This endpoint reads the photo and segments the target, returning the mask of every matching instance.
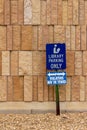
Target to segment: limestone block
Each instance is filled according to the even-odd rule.
[[[57,42],[61,43],[65,43],[65,36],[66,38],[65,30],[65,26],[63,26],[57,25],[59,26],[54,26],[54,42],[55,42],[59,43]]]
[[[38,101],[43,101],[43,76],[38,76]]]
[[[2,75],[10,75],[10,52],[8,51],[2,51]]]
[[[32,97],[33,99],[32,94],[32,84],[33,86],[32,81],[32,76],[24,76],[24,101],[32,101]]]
[[[5,25],[9,25],[10,23],[10,0],[5,0],[4,5],[5,6],[4,9],[4,23]]]
[[[6,27],[4,26],[0,26],[0,50],[6,50]]]
[[[50,0],[47,0],[46,7],[47,5],[47,13],[46,11],[47,17],[47,25],[50,25],[51,21],[51,4]]]
[[[18,2],[16,1],[11,1],[11,24],[17,24],[18,22]]]
[[[83,75],[87,75],[87,51],[83,51]]]
[[[80,76],[80,101],[85,101],[85,89],[86,81],[85,83],[86,78],[84,76]]]
[[[50,101],[54,101],[54,86],[48,86],[48,93],[49,91],[48,96],[48,100]]]
[[[33,76],[33,88],[32,95],[33,101],[38,101],[38,77],[37,76]]]
[[[27,51],[29,52],[25,51],[20,51],[19,54],[19,75],[32,75],[32,52]]]
[[[48,37],[48,41],[49,43],[53,43],[54,41],[54,27],[53,26],[49,26],[48,29],[48,35],[49,33]]]
[[[70,42],[71,38],[71,31],[70,26],[66,26],[66,49],[69,50],[71,49],[71,40]]]
[[[54,24],[56,25],[57,23],[57,0],[51,0],[51,24],[55,25]]]
[[[13,26],[9,25],[7,27],[7,50],[12,50],[12,27]]]
[[[13,101],[13,81],[11,76],[8,76],[7,79],[7,86],[8,84],[7,89],[7,101]]]
[[[32,44],[33,42],[32,47],[33,50],[37,50],[38,37],[38,27],[37,26],[33,26],[33,38],[32,39],[33,41]]]
[[[66,101],[70,101],[71,99],[71,77],[67,77],[67,83],[65,87],[66,87]]]
[[[70,76],[74,75],[75,73],[75,64],[74,66],[75,62],[75,52],[73,51],[67,51],[67,57],[66,55],[67,62],[66,60],[67,66],[67,75]]]
[[[2,75],[2,52],[0,50],[0,75]]]
[[[23,101],[24,99],[24,85],[23,87],[24,83],[24,78],[22,77],[14,76],[13,79],[13,100],[16,101]]]
[[[87,24],[87,1],[85,1],[85,24]]]
[[[73,25],[78,25],[79,21],[78,19],[79,17],[78,18],[79,14],[79,1],[77,0],[73,0]]]
[[[80,50],[81,44],[80,45],[81,40],[80,36],[81,38],[81,30],[80,26],[76,26],[76,41],[75,48],[76,50]]]
[[[79,0],[79,21],[80,25],[86,24],[85,23],[85,1],[83,0]]]
[[[73,0],[69,0],[68,3],[68,25],[72,25],[73,19]]]
[[[43,40],[43,34],[42,36],[43,32],[42,29],[43,31],[42,26],[38,26],[38,47],[40,51],[43,47],[42,46],[43,42],[42,38]]]
[[[16,26],[18,25],[14,26],[13,26],[12,30],[13,28],[13,50],[20,50],[20,44],[21,40],[20,36],[22,35],[20,35],[21,31],[20,33],[21,29],[20,26]]]
[[[82,75],[82,52],[80,51],[76,51],[75,54],[75,75]]]
[[[60,87],[59,85],[59,100],[61,101],[65,101],[66,99],[66,89],[65,85],[61,85]]]
[[[11,75],[18,75],[18,68],[19,58],[18,55],[19,57],[19,52],[17,51],[11,51]]]
[[[7,101],[7,77],[5,76],[0,76],[0,101]]]
[[[18,24],[23,25],[24,19],[24,0],[18,0]]]
[[[58,19],[58,25],[62,25],[63,21],[63,15],[62,17],[63,9],[62,4],[62,0],[58,0],[58,4],[57,2],[58,6],[57,4],[58,8],[57,14],[58,13],[57,15]]]
[[[72,85],[71,89],[72,87],[71,93],[72,101],[79,101],[80,99],[80,86],[79,88],[80,84],[80,76],[73,76],[72,79]]]
[[[67,21],[68,23],[67,19],[68,17],[67,10],[68,4],[67,6],[68,2],[66,1],[64,1],[62,2],[63,6],[63,25],[67,25]]]
[[[4,22],[4,0],[0,0],[0,24],[2,24],[3,26]]]
[[[32,10],[33,14],[32,23],[34,25],[39,25],[40,23],[40,0],[31,0],[32,2]]]
[[[71,26],[71,50],[75,50],[75,35],[76,37],[75,32],[75,26]]]
[[[83,25],[81,27],[81,50],[86,50],[87,45],[86,44],[86,27],[87,26]]]
[[[33,45],[32,40],[33,34],[33,30],[32,26],[22,26],[22,37],[21,50],[32,50],[32,43]]]
[[[46,1],[41,1],[41,25],[46,25],[47,20],[46,22],[47,19],[46,18],[46,9],[47,11],[46,5]]]
[[[44,101],[48,101],[48,88],[46,76],[42,77],[44,78],[44,84],[43,82],[44,92]]]
[[[32,1],[30,0],[24,0],[24,24],[32,24]]]
[[[85,90],[84,93],[85,91],[84,97],[85,95],[85,99],[87,102],[87,75],[85,78]]]

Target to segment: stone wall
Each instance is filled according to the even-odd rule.
[[[66,43],[67,53],[67,86],[60,86],[59,90],[60,92],[60,101],[77,102],[87,102],[87,1],[85,0],[0,0],[0,101],[28,101],[44,102],[51,101],[55,101],[55,91],[53,86],[47,86],[46,81],[46,59],[45,54],[46,56],[45,47],[46,43],[53,43],[57,42]]]

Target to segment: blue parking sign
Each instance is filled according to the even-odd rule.
[[[54,43],[52,44],[46,44],[46,69],[51,70],[59,70],[66,69],[66,47],[65,43],[60,44],[62,43]]]

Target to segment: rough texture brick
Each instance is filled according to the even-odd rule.
[[[76,51],[75,54],[75,75],[82,75],[82,52],[80,51]]]
[[[76,28],[75,32],[76,30],[76,38],[75,43],[76,41],[75,48],[76,50],[80,50],[81,46],[81,37],[80,39],[81,35],[81,30],[80,26],[76,26],[75,30]]]
[[[18,0],[18,24],[23,25],[24,19],[24,0]]]
[[[32,37],[33,30],[32,26],[22,26],[22,37],[21,50],[32,50],[32,39],[33,35]]]
[[[32,24],[32,1],[30,0],[24,0],[24,24]]]
[[[33,36],[32,41],[33,39],[32,44],[33,42],[32,46],[32,50],[37,50],[38,38],[38,27],[37,26],[33,26]]]
[[[85,24],[87,24],[87,1],[85,1]]]
[[[85,89],[86,81],[85,83],[86,78],[84,76],[80,76],[80,101],[85,101]]]
[[[67,83],[65,87],[66,87],[66,101],[71,101],[71,77],[67,77]]]
[[[86,24],[85,23],[85,13],[84,15],[85,11],[85,1],[83,0],[79,0],[79,21],[80,25]]]
[[[16,101],[23,101],[24,99],[24,93],[23,95],[24,91],[24,87],[23,86],[24,82],[24,78],[22,77],[14,76],[13,79],[13,100]]]
[[[60,87],[59,85],[59,100],[61,101],[65,101],[66,99],[66,89],[65,85],[61,85]]]
[[[13,26],[9,25],[7,27],[7,50],[12,50],[12,27]]]
[[[11,76],[8,76],[7,81],[7,101],[13,101],[13,81]]]
[[[85,101],[87,101],[87,75],[85,78]]]
[[[76,37],[75,32],[75,26],[71,26],[71,50],[75,50],[75,35]]]
[[[44,76],[44,81],[43,85],[44,89],[43,88],[44,97],[44,101],[48,101],[48,89],[46,76]]]
[[[5,0],[4,7],[5,5],[4,10],[4,23],[5,25],[9,25],[10,23],[10,0]]]
[[[46,5],[46,1],[41,1],[41,5],[40,3],[41,7],[41,17],[40,15],[41,19],[41,23],[42,25],[46,25],[46,21],[47,23],[46,18],[46,8],[47,10]]]
[[[0,50],[6,50],[6,27],[4,26],[0,26]]]
[[[73,0],[68,0],[68,25],[72,25],[73,19]]]
[[[33,86],[32,81],[32,76],[24,76],[24,101],[32,101],[32,84]]]
[[[48,29],[48,35],[49,33],[48,37],[48,41],[49,43],[53,43],[54,41],[54,34],[53,30],[54,32],[54,27],[53,26],[49,26]]]
[[[19,52],[17,51],[12,51],[11,54],[11,75],[18,75],[18,62],[19,58],[18,55],[19,57]]]
[[[7,77],[5,76],[0,76],[0,101],[7,101]]]
[[[48,97],[49,102],[50,101],[54,101],[54,86],[49,86],[48,89],[49,92]]]
[[[75,64],[74,66],[75,62],[75,52],[73,51],[67,51],[67,57],[66,55],[67,61],[66,60],[67,66],[67,75],[70,76],[74,75],[75,73]]]
[[[71,49],[71,34],[70,29],[71,31],[70,26],[66,26],[66,49],[69,50]]]
[[[8,51],[2,51],[2,75],[10,75],[10,52]]]
[[[43,101],[43,76],[38,76],[38,101]]]
[[[87,51],[83,51],[83,75],[87,75]]]
[[[87,47],[86,42],[86,27],[87,26],[83,25],[81,27],[81,50],[86,50]]]
[[[46,11],[47,17],[47,25],[50,25],[51,21],[51,1],[49,0],[47,0],[46,7],[47,5],[47,13]]]
[[[63,1],[62,5],[63,3],[63,25],[67,25],[67,21],[68,23],[67,18],[67,6],[68,8],[67,3],[68,5],[67,1]]]
[[[63,21],[62,22],[63,18],[62,19],[63,15],[62,17],[63,10],[62,5],[62,0],[58,0],[58,4],[57,2],[58,6],[57,4],[58,8],[57,14],[58,20],[58,25],[62,25]]]
[[[0,50],[0,75],[2,75],[2,52]]]
[[[32,95],[33,101],[38,101],[38,77],[37,76],[33,76],[33,88]]]
[[[80,86],[79,88],[80,84],[80,76],[73,76],[72,79],[72,88],[71,93],[72,97],[72,101],[79,101],[80,99]]]
[[[19,75],[31,75],[32,73],[32,52],[22,51],[20,51],[19,54]]]
[[[79,21],[79,16],[78,18],[79,14],[79,5],[78,7],[79,3],[79,0],[73,0],[73,25],[78,25]]]
[[[4,24],[4,3],[5,1],[4,0],[0,0],[0,24]]]

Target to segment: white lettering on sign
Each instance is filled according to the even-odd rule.
[[[50,54],[52,55],[48,55],[48,58],[58,58],[56,59],[61,58],[63,58],[64,54],[58,54],[60,55],[56,54],[58,55],[54,54]]]
[[[62,65],[63,64],[51,64],[50,67],[52,69],[57,68],[55,69],[60,69]]]
[[[54,45],[53,52],[55,54],[59,53],[60,52],[60,48],[57,48],[57,45]]]

